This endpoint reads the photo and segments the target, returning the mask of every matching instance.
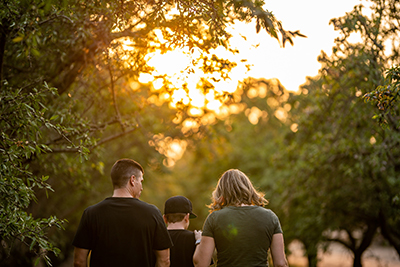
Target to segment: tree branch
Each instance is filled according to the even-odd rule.
[[[58,18],[63,18],[72,24],[73,22],[70,18],[64,15],[53,14],[51,17],[46,20],[44,20],[38,23],[38,25],[41,25],[52,21]]]
[[[133,132],[139,128],[140,127],[135,127],[135,128],[110,136],[96,143],[96,145],[89,147],[89,149],[93,149],[106,143],[121,137]],[[79,152],[79,149],[81,148],[70,148],[72,149],[64,148],[51,148],[51,153],[74,153]]]
[[[116,93],[114,85],[113,75],[112,72],[110,58],[109,60],[108,69],[110,77],[110,83],[112,94],[112,98],[113,104],[116,114],[117,120],[119,123],[123,132],[125,131],[125,128],[121,120],[121,116],[120,113],[116,99]]]
[[[132,27],[131,27],[119,32],[115,32],[110,34],[110,40],[113,40],[118,39],[123,37],[127,37],[138,38],[143,36],[150,32],[150,29],[146,28],[136,31],[132,31]]]
[[[383,49],[383,46],[377,42],[376,38],[374,39],[372,35],[368,29],[368,28],[364,20],[363,21],[364,16],[363,18],[360,14],[358,19],[364,28],[366,33],[366,34],[371,41],[381,50]]]
[[[368,222],[367,228],[364,232],[363,230],[362,240],[361,243],[357,249],[358,251],[363,252],[369,247],[375,234],[378,227],[378,224],[374,221],[369,223]]]

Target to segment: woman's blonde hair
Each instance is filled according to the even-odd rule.
[[[208,207],[210,208],[211,212],[217,210],[221,209],[226,206],[239,206],[243,204],[248,205],[252,205],[263,206],[268,204],[268,201],[264,198],[264,194],[256,190],[253,186],[250,180],[244,173],[239,170],[235,169],[230,169],[225,172],[220,178],[216,187],[212,194],[212,203]]]

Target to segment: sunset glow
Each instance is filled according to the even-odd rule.
[[[320,5],[318,0],[301,1],[290,0],[283,2],[267,2],[266,9],[273,11],[276,17],[281,20],[285,28],[291,30],[298,30],[308,38],[294,38],[294,47],[287,43],[284,49],[281,44],[263,31],[256,33],[254,23],[237,23],[228,29],[233,34],[230,43],[232,48],[240,52],[234,54],[221,47],[209,52],[237,64],[229,73],[221,73],[229,77],[225,79],[217,72],[205,74],[200,67],[202,61],[196,61],[200,56],[201,51],[194,49],[190,52],[186,49],[177,49],[163,53],[159,51],[147,56],[148,65],[154,69],[151,73],[140,73],[139,82],[145,84],[150,84],[155,91],[165,87],[168,92],[157,97],[153,96],[152,102],[158,104],[168,101],[171,108],[178,108],[178,103],[188,106],[188,115],[195,117],[201,117],[201,123],[206,124],[213,123],[216,118],[223,119],[231,114],[245,111],[250,123],[256,124],[263,119],[267,119],[267,113],[257,108],[248,108],[238,105],[225,106],[220,97],[224,93],[232,94],[237,90],[241,81],[248,77],[270,79],[280,82],[288,91],[298,91],[300,85],[305,84],[307,76],[316,76],[321,66],[316,59],[323,49],[329,55],[334,44],[334,39],[339,35],[329,23],[330,19],[342,16],[362,1],[356,0],[340,0],[327,3],[329,8]],[[267,104],[276,110],[274,115],[280,120],[284,122],[291,107],[278,108],[280,104],[275,98],[266,98]],[[183,125],[182,132],[192,131],[197,132],[200,123],[190,118],[182,122],[177,118]],[[261,87],[248,91],[247,96],[251,98],[257,97],[265,98],[267,94],[267,87]],[[214,86],[204,93],[200,88],[204,86],[201,77]],[[161,44],[166,42],[161,31],[155,30],[155,34]],[[297,132],[297,125],[293,124],[291,128],[292,132]],[[167,164],[173,166],[173,160]],[[125,49],[130,49],[128,43]],[[160,77],[165,77],[167,83]],[[206,110],[213,111],[205,114]],[[305,17],[309,19],[300,19]]]

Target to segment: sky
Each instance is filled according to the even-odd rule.
[[[248,77],[269,79],[278,78],[286,89],[292,91],[298,91],[300,85],[305,84],[307,76],[316,76],[321,66],[317,59],[322,50],[330,56],[335,38],[340,35],[329,23],[330,19],[340,17],[353,10],[354,6],[366,1],[356,0],[266,0],[265,9],[273,13],[277,19],[281,21],[284,29],[294,31],[298,30],[308,38],[295,37],[293,47],[289,43],[283,48],[279,42],[267,34],[265,30],[261,30],[257,35],[255,28],[255,23],[236,23],[231,30],[233,36],[230,40],[231,47],[239,49],[240,53],[233,56],[222,47],[212,52],[221,58],[226,58],[238,62],[246,58],[246,63],[239,63],[237,67],[233,69],[230,75],[231,80],[220,81],[214,84],[216,91],[232,92],[236,90],[239,82]],[[196,86],[200,77],[204,77],[204,73],[197,71],[189,74],[181,71],[191,64],[191,59],[181,51],[176,50],[162,55],[149,56],[148,63],[155,67],[155,73],[139,76],[139,82],[151,82],[156,89],[162,86],[161,79],[154,81],[154,76],[166,74],[171,78],[170,80],[175,87],[182,89],[176,91],[172,97],[174,102],[181,100],[188,103],[190,99],[198,99],[199,108],[204,102],[200,92],[196,92]],[[186,81],[192,96],[188,95],[181,87]],[[221,104],[214,101],[215,106],[209,107],[216,111]],[[246,64],[252,65],[250,71],[246,69]],[[159,40],[163,39],[162,34],[158,32]],[[208,77],[210,81],[219,77]],[[196,52],[191,56],[196,57]]]
[[[279,0],[271,1],[266,0],[265,8],[273,13],[277,19],[281,21],[284,29],[293,31],[300,30],[307,38],[295,37],[293,47],[288,42],[283,49],[277,41],[270,37],[264,30],[257,34],[255,32],[255,25],[236,25],[236,30],[241,34],[246,36],[247,42],[240,38],[235,37],[232,43],[240,49],[240,53],[243,58],[247,58],[249,63],[254,65],[248,75],[255,78],[278,78],[286,89],[293,91],[297,91],[300,85],[306,83],[306,76],[316,76],[321,66],[317,59],[323,49],[330,56],[334,43],[334,39],[339,36],[339,32],[334,31],[333,25],[329,25],[329,21],[333,18],[341,17],[352,10],[354,6],[360,4],[361,0]],[[258,48],[253,47],[257,44],[259,44]]]

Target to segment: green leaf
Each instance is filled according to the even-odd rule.
[[[32,241],[29,249],[32,250],[34,245],[36,244],[36,237],[32,237]]]
[[[59,115],[54,115],[49,119],[51,120],[55,120],[60,117],[59,116]]]
[[[14,43],[20,42],[24,40],[24,36],[19,36],[15,38],[12,40]]]

